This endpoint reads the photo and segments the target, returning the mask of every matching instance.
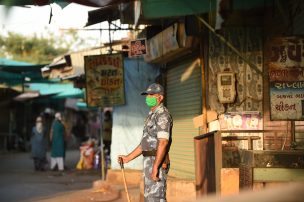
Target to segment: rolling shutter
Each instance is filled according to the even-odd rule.
[[[194,127],[192,119],[201,113],[201,72],[198,60],[191,59],[193,60],[172,66],[167,72],[166,85],[167,106],[173,118],[172,144],[170,151],[171,168],[170,169],[170,176],[186,179],[195,179],[195,169],[194,146],[193,137],[199,135],[199,130]]]

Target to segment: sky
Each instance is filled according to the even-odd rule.
[[[49,30],[57,36],[62,36],[64,31],[61,29],[67,29],[71,28],[76,29],[83,29],[87,21],[88,11],[97,9],[99,9],[95,7],[91,7],[83,6],[78,4],[72,3],[63,8],[58,5],[53,3],[53,4],[45,6],[12,7],[7,10],[4,6],[0,6],[0,33],[4,34],[10,31],[24,35],[28,36],[32,36],[35,34],[45,36],[47,32],[45,30]],[[91,46],[97,46],[101,43],[106,43],[109,41],[109,37],[108,31],[102,31],[100,34],[100,31],[83,31],[79,30],[78,32],[81,37],[88,39],[88,44]],[[104,22],[98,24],[87,27],[87,29],[91,29],[108,28],[108,22]],[[117,32],[117,30],[114,34],[112,31],[112,38],[117,39],[128,36],[126,32]],[[52,11],[53,15],[50,25],[49,22],[51,8],[52,6]]]

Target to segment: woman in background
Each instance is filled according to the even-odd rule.
[[[106,111],[104,114],[103,124],[102,125],[103,131],[102,131],[104,147],[105,147],[106,155],[110,156],[111,149],[112,131],[112,113],[110,111]]]
[[[31,141],[31,151],[32,157],[34,161],[34,166],[36,171],[43,171],[45,170],[46,160],[47,146],[48,144],[46,135],[46,131],[43,125],[42,117],[38,116],[36,119],[36,123],[34,127],[32,128]]]

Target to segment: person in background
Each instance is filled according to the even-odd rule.
[[[47,160],[46,161],[46,156],[48,144],[46,134],[46,130],[43,124],[43,121],[41,116],[36,117],[36,121],[35,125],[32,129],[31,138],[31,155],[33,159],[34,163],[34,166],[36,171],[45,171],[45,167]]]
[[[86,127],[86,121],[83,115],[78,115],[76,121],[75,125],[72,128],[72,132],[77,139],[79,145],[83,144],[82,143],[87,141],[88,139],[87,135],[86,137],[87,132]]]
[[[169,156],[169,151],[172,140],[172,132],[173,120],[167,108],[163,105],[164,97],[164,89],[160,84],[152,83],[142,95],[146,95],[146,103],[150,110],[145,122],[141,142],[132,152],[127,155],[118,155],[118,163],[127,163],[132,160],[141,155],[143,155],[143,162],[144,166],[143,170],[144,176],[144,202],[166,202],[166,180],[170,165]]]
[[[62,121],[62,117],[61,113],[57,112],[56,114],[55,112],[55,118],[52,124],[50,136],[51,146],[51,170],[55,170],[57,165],[59,171],[63,171],[64,169],[65,146],[65,129],[64,125]]]
[[[105,146],[106,154],[107,155],[109,156],[111,151],[111,147],[112,133],[112,115],[110,111],[105,111],[104,113],[104,117],[102,127],[103,131],[102,131],[104,146]]]
[[[90,137],[91,138],[92,138],[98,141],[99,143],[100,139],[100,120],[97,115],[93,115],[89,121],[88,124],[89,125],[88,130]]]

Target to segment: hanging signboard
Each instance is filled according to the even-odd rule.
[[[284,38],[276,38],[269,41],[266,45],[266,65],[268,65],[269,75],[270,101],[271,113],[271,120],[304,120],[304,38],[300,37],[286,37]]]
[[[84,59],[86,83],[86,97],[87,105],[91,107],[97,107],[95,106],[104,107],[108,107],[116,105],[123,105],[125,102],[123,73],[124,75],[123,64],[123,58],[121,54],[114,54],[110,55],[99,55],[85,56]]]
[[[129,57],[141,56],[146,55],[147,51],[146,39],[137,39],[135,40],[131,40],[130,42],[130,46]]]

